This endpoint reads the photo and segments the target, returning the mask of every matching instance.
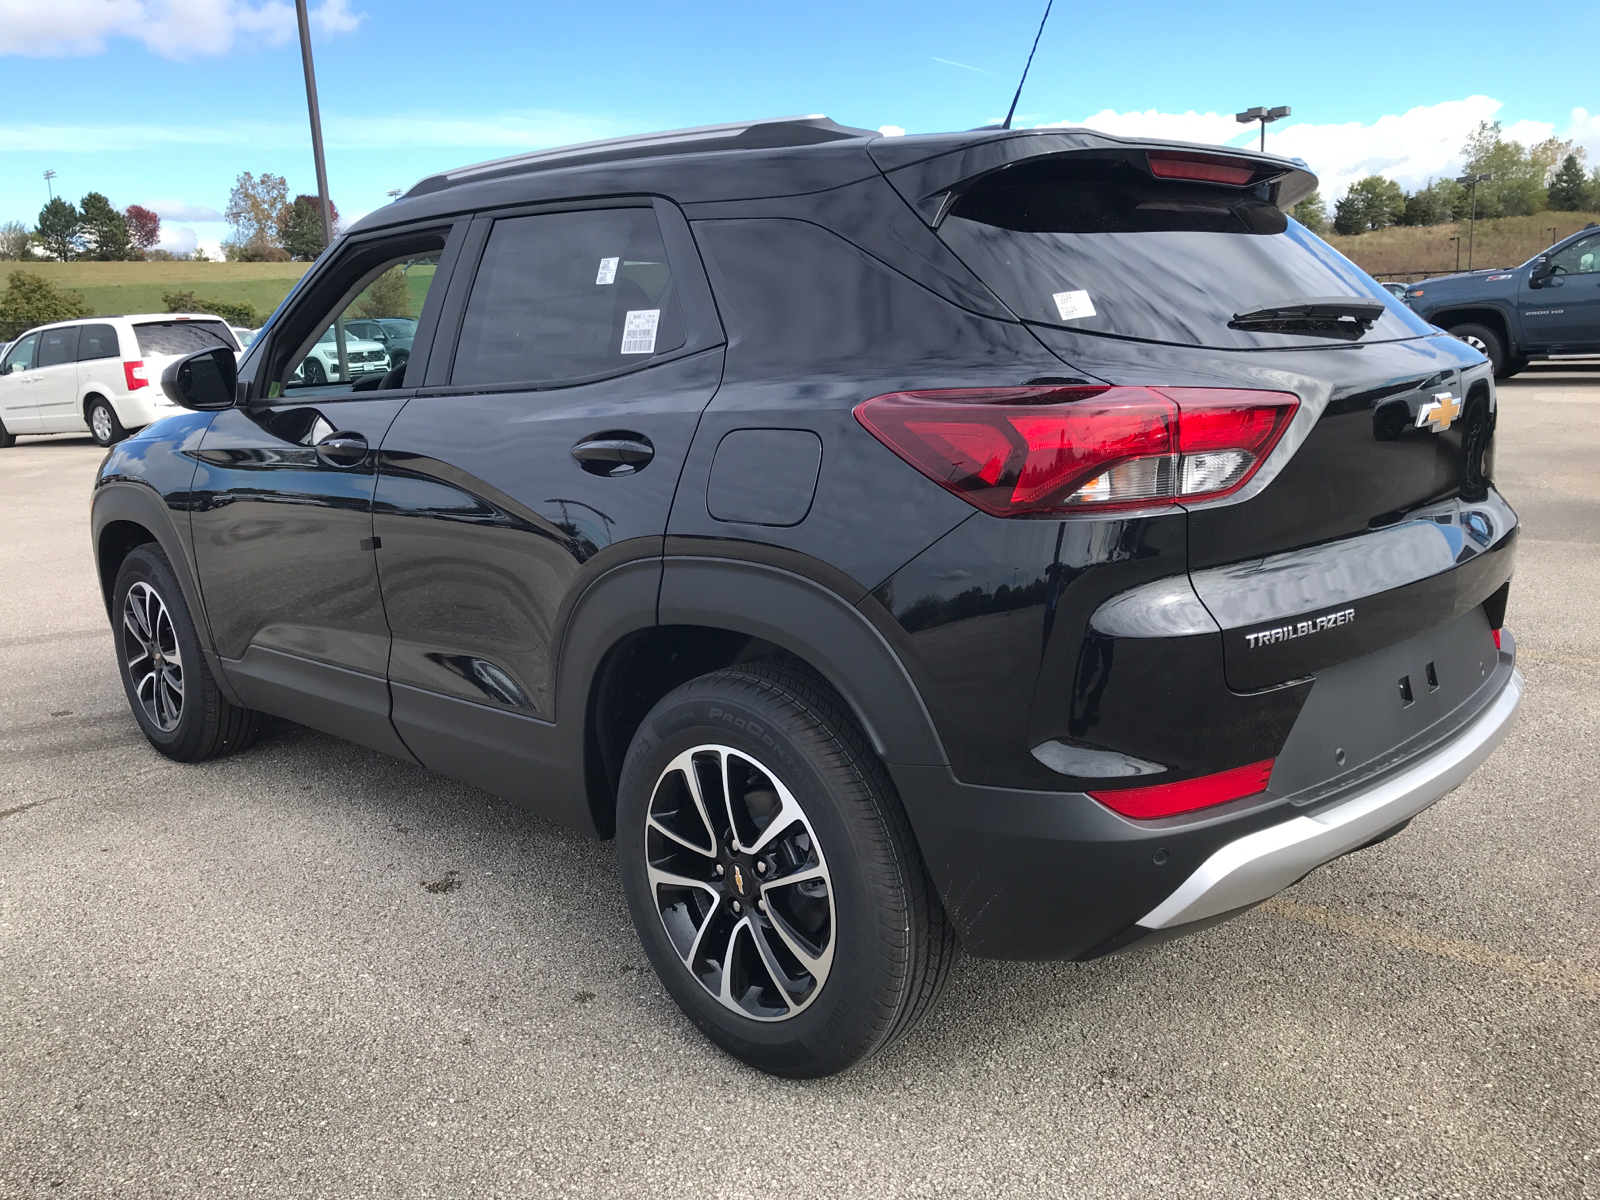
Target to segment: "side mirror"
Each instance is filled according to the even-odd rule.
[[[164,393],[176,404],[193,410],[212,411],[233,407],[237,399],[237,361],[233,350],[220,346],[191,354],[169,365],[162,373],[161,384]]]
[[[1550,279],[1553,273],[1553,264],[1549,255],[1539,257],[1535,263],[1530,273],[1529,280],[1529,287],[1542,287],[1546,281]]]

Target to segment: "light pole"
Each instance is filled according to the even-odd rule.
[[[53,169],[48,169],[43,172],[43,176],[46,182],[50,200],[53,202],[53,186],[52,181],[57,176],[57,172]]]
[[[1468,174],[1456,179],[1457,184],[1470,186],[1471,192],[1469,222],[1468,271],[1472,271],[1473,253],[1473,240],[1475,229],[1476,203],[1476,186],[1481,182],[1490,182],[1496,177],[1491,173]]]
[[[295,0],[305,79],[316,176],[319,193],[320,213],[326,247],[330,246],[333,239],[329,191],[327,181],[318,99],[315,79],[306,0]],[[347,348],[342,313],[334,319],[341,381],[349,381]]]
[[[1249,123],[1253,121],[1259,121],[1261,125],[1260,149],[1264,152],[1265,142],[1265,130],[1268,123],[1289,116],[1292,108],[1285,106],[1275,107],[1270,109],[1258,106],[1236,114],[1236,120],[1240,123]]]

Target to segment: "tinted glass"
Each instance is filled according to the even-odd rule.
[[[37,358],[37,366],[41,368],[73,363],[77,361],[77,352],[80,330],[80,326],[70,326],[61,328],[40,331]]]
[[[166,322],[136,324],[134,329],[142,356],[170,355],[184,355],[222,345],[230,349],[238,348],[227,325],[220,321],[187,320]]]
[[[1553,274],[1558,275],[1600,273],[1600,235],[1594,235],[1574,242],[1552,256]]]
[[[558,383],[593,377],[638,364],[682,346],[686,338],[655,213],[646,207],[529,216],[496,222],[475,279],[456,352],[451,382],[458,384]]]
[[[1388,309],[1366,336],[1368,341],[1427,335],[1429,327],[1355,265],[1267,201],[1246,190],[1155,179],[1126,162],[1053,160],[1022,165],[1000,172],[959,199],[939,229],[940,237],[1022,318],[1080,331],[1183,344],[1249,348],[1322,343],[1303,333],[1236,330],[1228,326],[1234,315],[1311,298],[1350,297],[1381,300]]]
[[[347,287],[366,281],[360,292],[340,312],[320,314],[321,332],[304,356],[291,364],[279,394],[328,394],[398,388],[404,384],[411,343],[409,337],[402,343],[383,335],[383,325],[394,319],[413,328],[436,279],[444,244],[441,236],[435,245],[364,268],[354,266]]]
[[[79,361],[120,357],[120,349],[116,329],[112,326],[103,324],[83,325],[78,352]]]
[[[34,366],[38,337],[36,333],[20,339],[11,347],[4,360],[5,365],[16,370],[29,370]]]

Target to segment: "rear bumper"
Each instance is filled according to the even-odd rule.
[[[1320,809],[1234,840],[1214,852],[1168,897],[1136,923],[1149,930],[1164,930],[1212,918],[1269,898],[1324,863],[1359,848],[1411,818],[1456,788],[1487,758],[1508,733],[1518,711],[1523,691],[1522,673],[1516,669],[1491,706],[1447,742],[1393,776]]]

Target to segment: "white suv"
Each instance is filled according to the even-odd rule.
[[[224,321],[204,314],[148,314],[113,317],[99,317],[45,325],[22,334],[0,358],[0,446],[13,445],[16,435],[88,431],[100,445],[107,446],[176,409],[159,387],[161,371],[175,358],[220,344],[238,353],[240,345]]]

